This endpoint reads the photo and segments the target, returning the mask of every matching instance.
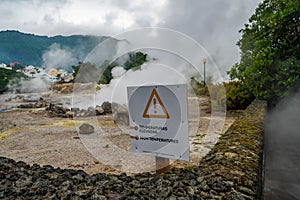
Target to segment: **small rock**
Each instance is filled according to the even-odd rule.
[[[238,156],[236,153],[228,152],[224,153],[224,154],[226,157],[231,159]]]
[[[147,195],[149,192],[150,191],[146,188],[137,188],[134,192],[135,194],[140,195]]]
[[[192,188],[194,187],[188,186],[187,188],[187,192],[190,197],[193,197],[195,193],[194,189]]]
[[[74,112],[72,111],[68,111],[64,114],[68,117],[66,118],[73,118],[74,116]]]
[[[95,111],[95,108],[91,106],[89,107],[88,107],[87,111],[91,112]]]
[[[71,111],[77,112],[81,110],[80,109],[76,107],[72,108],[71,107]]]
[[[103,115],[104,113],[104,109],[100,106],[96,106],[95,111],[96,111],[96,115]]]
[[[208,156],[203,159],[208,162],[209,161],[213,160],[215,157],[215,155],[211,154],[213,155],[208,155]]]
[[[240,188],[239,186],[239,191],[245,194],[250,195],[255,195],[255,194],[251,189],[241,186]]]
[[[103,109],[105,114],[106,113],[111,113],[112,111],[112,106],[110,102],[103,102],[101,106]]]
[[[94,132],[94,127],[92,125],[84,123],[85,124],[82,124],[79,128],[79,133],[82,134],[89,134]]]
[[[95,199],[104,200],[108,199],[104,196],[102,195],[100,195],[96,193],[97,194],[93,194],[91,197],[91,199]]]
[[[203,176],[200,176],[195,179],[200,183],[201,183],[205,180]]]
[[[137,188],[140,187],[140,182],[136,180],[131,181],[129,184],[131,187]]]

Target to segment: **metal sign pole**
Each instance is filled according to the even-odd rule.
[[[169,158],[165,158],[156,156],[156,173],[161,173],[166,171],[170,169],[171,168],[170,163],[170,162]]]

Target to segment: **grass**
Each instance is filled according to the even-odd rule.
[[[90,124],[94,126],[98,125],[102,127],[105,126],[114,126],[116,125],[114,121],[110,120],[100,121],[97,122],[93,121],[77,120],[69,119],[63,119],[56,122],[49,124],[43,124],[39,126],[44,127],[57,127],[68,128],[72,128],[76,126],[80,126],[85,123],[86,123]]]
[[[0,133],[0,140],[1,140],[5,139],[8,135],[20,129],[18,128],[13,128],[9,129],[7,131],[1,132]]]

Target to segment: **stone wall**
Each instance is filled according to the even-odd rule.
[[[205,175],[205,179],[208,181],[210,188],[214,189],[222,193],[226,192],[225,196],[230,199],[260,199],[262,182],[261,178],[263,153],[263,131],[264,125],[263,125],[266,108],[266,102],[256,100],[248,107],[243,116],[239,117],[232,125],[225,134],[222,135],[217,143],[209,153],[201,162],[199,168]]]
[[[79,169],[79,171],[67,169],[55,169],[50,166],[43,166],[36,165],[30,166],[22,162],[16,162],[7,158],[0,158],[0,198],[3,199],[230,199],[234,200],[239,199],[259,199],[260,195],[263,143],[263,123],[266,106],[266,103],[262,101],[254,101],[247,109],[243,116],[239,117],[226,133],[221,136],[218,142],[209,153],[204,158],[197,167],[189,167],[185,169],[172,169],[166,172],[158,174],[145,173],[129,176],[124,173],[117,175],[98,173],[100,174],[89,175]]]

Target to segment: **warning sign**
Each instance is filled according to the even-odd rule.
[[[177,84],[179,85],[166,85],[127,87],[128,99],[128,103],[130,123],[130,127],[131,148],[133,152],[138,153],[161,157],[174,159],[189,160],[188,122],[187,113],[187,85]]]
[[[145,109],[143,113],[143,117],[146,118],[162,118],[169,119],[170,117],[167,110],[166,109],[164,105],[155,88],[152,91],[152,92],[146,105]],[[152,107],[149,106],[152,104],[154,105]],[[150,110],[150,108],[152,108],[154,109],[152,109]]]

